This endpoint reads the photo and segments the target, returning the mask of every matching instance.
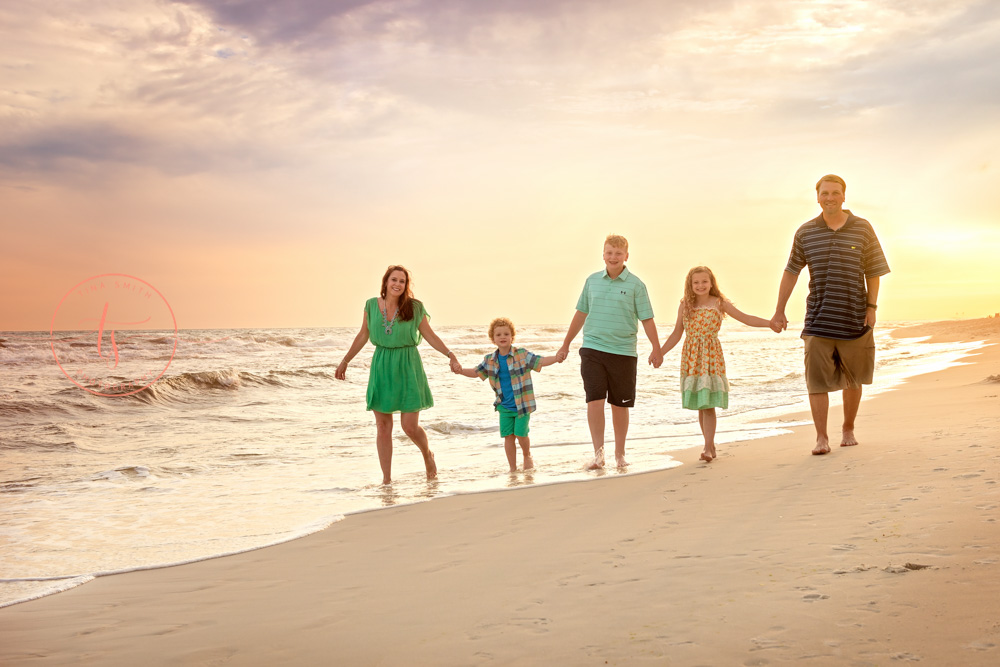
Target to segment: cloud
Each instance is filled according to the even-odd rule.
[[[993,116],[1000,90],[998,7],[992,2],[874,2],[835,0],[758,3],[632,0],[611,4],[595,0],[461,2],[457,0],[300,0],[288,2],[213,0],[174,2],[106,0],[95,4],[68,3],[51,10],[27,2],[2,14],[7,27],[0,48],[7,85],[0,89],[0,163],[7,173],[43,174],[85,164],[143,165],[166,174],[294,169],[343,170],[350,155],[352,169],[374,173],[389,159],[403,164],[435,156],[503,151],[504,136],[548,144],[553,154],[590,133],[634,142],[642,135],[694,139],[807,134],[829,121],[871,127],[888,117],[886,132],[956,115],[980,123]]]

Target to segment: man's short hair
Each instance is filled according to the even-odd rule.
[[[616,248],[622,248],[628,253],[628,241],[624,236],[612,234],[605,239],[605,245],[610,245]]]
[[[846,195],[846,182],[841,177],[832,174],[828,174],[819,179],[816,184],[816,190],[818,194],[821,184],[824,182],[832,182],[837,183],[842,186],[842,190]]]

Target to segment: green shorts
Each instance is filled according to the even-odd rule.
[[[496,409],[499,414],[500,436],[505,437],[512,435],[519,437],[527,437],[529,434],[529,428],[530,414],[519,415],[515,412],[509,410],[501,405],[497,405]]]

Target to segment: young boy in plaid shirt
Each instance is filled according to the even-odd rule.
[[[525,349],[512,346],[515,336],[514,324],[508,318],[496,318],[490,323],[488,334],[498,349],[485,356],[482,362],[474,369],[459,369],[454,372],[469,377],[478,377],[484,380],[488,378],[496,396],[494,403],[495,410],[499,412],[500,434],[504,438],[505,450],[511,473],[516,471],[516,440],[523,452],[523,470],[533,469],[533,461],[530,452],[529,427],[530,414],[536,407],[530,372],[558,362],[555,355],[544,357],[534,354]]]

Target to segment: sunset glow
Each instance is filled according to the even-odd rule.
[[[2,231],[0,330],[47,330],[63,294],[88,277],[111,273],[137,276],[159,290],[172,306],[179,328],[356,326],[387,265],[401,263],[412,270],[415,291],[439,324],[476,324],[501,314],[523,323],[568,323],[585,275],[601,268],[602,238],[612,231],[629,237],[629,267],[647,283],[659,325],[669,324],[687,270],[698,263],[713,267],[723,290],[746,312],[770,317],[794,229],[819,213],[813,187],[820,174],[837,173],[848,181],[846,207],[873,223],[893,272],[882,280],[879,315],[882,321],[986,316],[1000,310],[1000,226],[992,200],[1000,178],[995,157],[1000,147],[1000,4],[967,0],[914,3],[848,0],[736,3],[711,0],[661,2],[392,0],[199,1],[123,0],[41,3],[14,0],[0,7],[0,223]],[[801,322],[806,289],[799,284],[788,316]]]

